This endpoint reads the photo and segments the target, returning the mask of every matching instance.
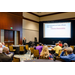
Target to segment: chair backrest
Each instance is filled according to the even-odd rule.
[[[32,55],[34,52],[34,48],[30,48]]]
[[[8,47],[7,43],[5,46]]]
[[[13,46],[9,46],[9,50],[12,51],[13,51]]]
[[[39,44],[36,45],[39,46]]]
[[[47,47],[51,47],[49,44]]]
[[[39,57],[39,50],[35,50],[34,48],[34,57]]]
[[[45,58],[47,57],[44,57],[40,56],[40,59],[49,59],[49,57]]]
[[[13,62],[20,62],[20,58],[13,57]]]
[[[70,46],[74,51],[74,46],[70,45]]]
[[[19,51],[24,51],[24,46],[20,46],[19,49]]]
[[[25,46],[27,51],[29,47],[27,43]]]

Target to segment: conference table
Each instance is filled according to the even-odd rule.
[[[25,45],[10,45],[13,46],[13,49],[16,49],[16,52],[14,53],[19,54],[19,48],[20,46],[24,46],[24,50],[25,49]]]

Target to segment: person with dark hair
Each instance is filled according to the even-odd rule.
[[[35,36],[35,42],[37,42],[37,38]]]
[[[62,47],[63,46],[61,41],[57,42],[60,44],[58,45]]]
[[[39,42],[39,46],[36,46],[36,50],[39,50],[39,55],[41,52],[43,47],[41,42],[40,44]]]

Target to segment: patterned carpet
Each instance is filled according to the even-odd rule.
[[[13,56],[19,58],[20,58],[21,63],[23,60],[33,60],[33,55],[31,55],[30,51],[29,53],[27,52],[26,54],[22,54],[18,55],[17,54]]]

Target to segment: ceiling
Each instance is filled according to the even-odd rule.
[[[57,13],[55,12],[31,12],[39,16],[50,14]]]
[[[57,13],[59,12],[30,12],[39,16],[41,16],[51,14]]]

